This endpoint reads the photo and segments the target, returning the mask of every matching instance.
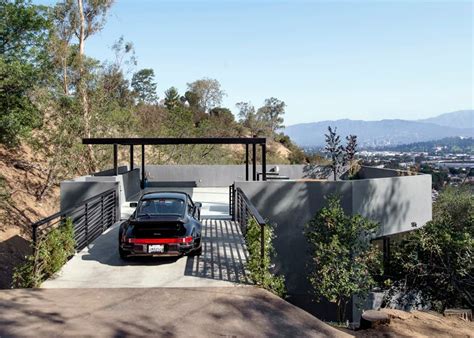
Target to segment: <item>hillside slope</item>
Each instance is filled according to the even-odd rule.
[[[418,120],[420,122],[431,123],[443,126],[455,128],[469,128],[474,128],[474,110],[463,110],[454,112],[442,114],[438,116],[430,118]]]
[[[13,267],[22,262],[25,256],[30,253],[30,242],[31,234],[29,225],[34,222],[50,215],[58,210],[59,188],[56,186],[46,192],[40,201],[35,197],[39,195],[47,176],[44,165],[45,161],[37,157],[28,146],[22,146],[13,151],[0,145],[0,266],[0,288],[10,288]]]

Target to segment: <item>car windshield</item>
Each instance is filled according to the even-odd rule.
[[[155,199],[147,199],[142,201],[138,208],[137,217],[148,217],[164,215],[177,215],[181,216],[184,215],[185,207],[185,201],[181,199],[173,198],[159,198]]]

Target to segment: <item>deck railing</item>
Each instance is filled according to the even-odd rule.
[[[231,207],[234,213],[233,218],[240,226],[243,234],[246,235],[249,220],[252,219],[260,226],[260,255],[262,268],[264,264],[265,248],[265,229],[266,223],[265,221],[258,211],[245,194],[238,186],[237,188],[233,189],[233,207]]]
[[[80,204],[67,210],[56,213],[32,224],[32,236],[34,247],[36,247],[37,242],[49,233],[53,229],[62,225],[67,219],[71,219],[73,225],[76,250],[80,250],[84,248],[118,220],[119,206],[117,190],[113,188],[90,198],[84,201]]]

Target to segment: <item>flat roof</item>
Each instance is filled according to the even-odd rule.
[[[262,137],[247,138],[243,137],[211,137],[209,138],[84,138],[82,141],[83,144],[92,144],[111,145],[115,144],[122,145],[167,145],[190,144],[266,144],[266,138]]]

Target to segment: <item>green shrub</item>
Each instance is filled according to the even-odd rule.
[[[338,309],[337,318],[339,322],[344,322],[347,304],[355,294],[363,299],[375,284],[373,275],[381,273],[381,259],[379,250],[371,244],[371,238],[379,225],[366,219],[359,215],[352,216],[346,214],[341,206],[339,198],[333,196],[328,199],[328,205],[320,210],[306,225],[305,234],[309,243],[311,255],[309,279],[318,302],[323,297],[336,305]]]
[[[13,275],[13,287],[18,288],[28,288],[39,287],[41,283],[58,272],[67,261],[75,252],[75,246],[73,224],[71,220],[67,219],[62,225],[52,230],[43,238],[38,242],[33,254],[26,257],[25,263],[15,268]]]
[[[425,304],[440,312],[447,308],[456,307],[474,307],[474,248],[474,196],[469,188],[461,187],[448,187],[441,192],[433,206],[433,219],[420,229],[413,231],[394,243],[391,249],[392,255],[390,264],[393,279],[403,286],[403,292],[410,293],[420,291]]]
[[[281,297],[285,295],[285,285],[283,276],[277,276],[272,273],[272,258],[275,253],[272,242],[274,235],[273,230],[267,223],[264,227],[264,257],[262,265],[261,252],[261,226],[252,218],[248,221],[248,226],[246,234],[246,242],[249,253],[249,258],[246,267],[249,271],[251,280],[257,285],[262,287],[272,292]]]

